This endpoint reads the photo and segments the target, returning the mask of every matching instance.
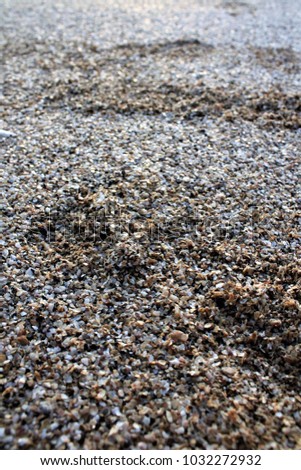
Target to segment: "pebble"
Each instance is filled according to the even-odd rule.
[[[189,335],[184,333],[183,332],[178,330],[173,330],[169,335],[169,337],[172,341],[177,342],[187,342]]]
[[[36,277],[34,275],[34,270],[32,268],[28,268],[25,273],[25,274],[28,278],[32,278]]]
[[[6,138],[15,136],[15,134],[9,131],[8,131],[1,129],[0,130],[0,139],[2,138]]]

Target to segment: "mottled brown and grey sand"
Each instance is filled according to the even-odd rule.
[[[1,338],[2,423],[0,438],[5,449],[301,449],[300,344],[301,305],[300,288],[300,108],[300,5],[298,0],[207,1],[195,0],[119,1],[97,0],[61,1],[12,0],[2,2],[4,78],[0,140],[4,174],[3,287],[4,308]]]

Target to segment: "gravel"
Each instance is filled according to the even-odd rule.
[[[237,1],[163,0],[146,3],[141,0],[54,2],[14,0],[3,2],[3,35],[4,79],[0,138],[3,157],[4,192],[3,271],[1,282],[5,305],[0,353],[3,420],[0,437],[4,449],[301,449],[300,346],[301,291],[300,200],[300,14],[299,1]]]

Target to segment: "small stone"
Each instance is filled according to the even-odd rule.
[[[43,414],[48,415],[52,413],[53,407],[51,403],[44,401],[45,402],[41,402],[39,406],[40,406],[40,409]]]
[[[7,359],[5,354],[4,353],[0,353],[0,364],[3,364],[6,360]]]
[[[32,441],[28,438],[24,437],[25,438],[20,438],[18,439],[18,443],[20,447],[26,447],[30,445],[31,445]]]
[[[34,270],[32,268],[28,268],[25,273],[25,275],[29,278],[34,278]]]
[[[287,299],[283,302],[283,306],[289,309],[293,309],[297,307],[297,301],[294,299],[289,298]]]
[[[0,130],[0,138],[6,138],[15,136],[16,135],[12,132],[1,129]]]
[[[234,376],[237,372],[238,371],[234,368],[230,367],[222,367],[221,369],[223,373],[229,376]]]
[[[106,391],[103,389],[99,391],[96,397],[97,399],[97,400],[101,401],[101,400],[105,399],[106,395]]]
[[[30,343],[29,341],[25,335],[21,335],[20,337],[19,335],[17,339],[19,343],[23,346],[25,346],[29,344]]]
[[[188,341],[189,335],[182,332],[183,331],[177,330],[175,330],[169,334],[168,337],[174,342],[184,343]]]
[[[4,287],[4,284],[5,286],[8,282],[8,281],[7,277],[1,276],[0,277],[0,288]]]

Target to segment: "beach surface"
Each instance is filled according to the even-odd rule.
[[[155,0],[151,2],[136,0],[22,1],[2,1],[2,54],[4,61],[4,80],[1,98],[0,143],[4,180],[3,274],[1,278],[5,306],[0,351],[3,418],[0,436],[4,449],[301,449],[300,320],[301,316],[300,171],[300,114],[301,14],[299,1]]]

